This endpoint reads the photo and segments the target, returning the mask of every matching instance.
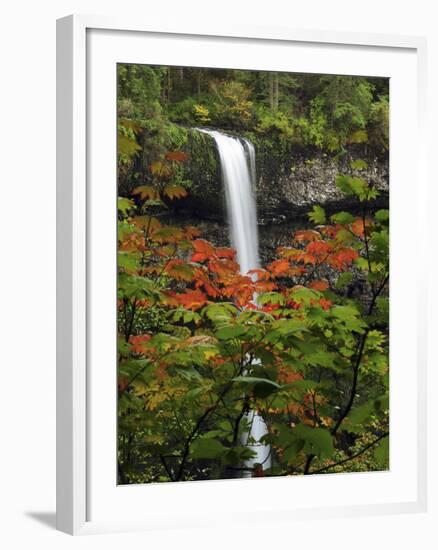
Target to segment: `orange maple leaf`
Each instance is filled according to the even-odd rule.
[[[327,299],[322,297],[319,301],[319,305],[326,311],[331,307],[332,303],[331,301]]]
[[[309,243],[306,247],[307,252],[311,254],[318,255],[325,255],[329,253],[332,249],[332,246],[328,243],[326,241],[318,240],[319,241],[314,241]]]
[[[266,281],[255,281],[254,285],[257,293],[261,293],[273,291],[278,288],[276,284],[274,282]]]
[[[219,258],[227,258],[233,260],[234,260],[236,255],[236,251],[232,248],[231,248],[220,247],[215,249],[215,255]]]
[[[289,261],[285,259],[280,259],[273,262],[268,266],[268,270],[276,276],[284,274],[288,272],[290,267]]]
[[[198,239],[193,242],[193,246],[196,252],[192,256],[191,261],[196,262],[201,262],[205,260],[209,259],[214,256],[214,249],[212,245],[207,241],[203,239]]]
[[[200,233],[199,229],[193,226],[188,226],[184,228],[186,236],[189,239],[191,239],[200,235]]]
[[[321,235],[318,231],[312,230],[300,230],[302,231],[297,231],[294,235],[294,240],[298,242],[309,241],[309,242],[319,240],[321,239]]]
[[[351,225],[351,230],[355,235],[359,237],[363,237],[364,235],[366,226],[370,224],[368,220],[364,220],[360,218],[357,218]]]
[[[318,291],[322,291],[326,290],[329,286],[328,282],[323,280],[313,280],[309,285],[309,287],[313,289]]]
[[[170,161],[174,161],[179,162],[185,161],[188,157],[188,154],[182,151],[171,151],[173,152],[168,152],[165,154],[165,158]]]
[[[140,334],[142,335],[137,335],[129,337],[129,342],[131,345],[132,351],[135,353],[144,353],[146,350],[146,346],[147,342],[151,339],[151,335],[147,334]]]
[[[240,306],[244,307],[253,300],[255,289],[254,283],[250,277],[241,275],[237,275],[228,281],[226,287],[224,287],[223,292],[224,295],[234,299],[235,303]]]
[[[332,255],[327,261],[328,264],[341,270],[346,268],[351,265],[354,260],[358,258],[359,255],[357,250],[350,248],[343,248],[339,250],[337,254]]]
[[[239,265],[235,262],[229,259],[222,258],[220,259],[214,259],[209,261],[208,267],[211,272],[219,274],[221,276],[232,276],[237,273],[238,273],[239,269]]]
[[[198,288],[197,290],[189,291],[183,294],[176,295],[178,302],[186,308],[192,310],[196,310],[204,306],[207,302],[207,296],[201,291]]]
[[[269,281],[271,277],[271,275],[268,270],[260,269],[253,269],[247,272],[247,274],[258,281]]]

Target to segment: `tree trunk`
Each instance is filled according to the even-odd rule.
[[[170,102],[171,84],[171,69],[172,68],[168,67],[167,78],[167,100],[168,104]]]
[[[273,110],[274,110],[274,73],[270,72],[269,75],[269,101],[270,109]]]
[[[197,93],[199,99],[201,92],[201,77],[202,71],[200,68],[197,73]]]
[[[274,83],[273,103],[274,111],[277,111],[279,106],[279,77],[278,73],[274,73],[274,80],[273,85]]]

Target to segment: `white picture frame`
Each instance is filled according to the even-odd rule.
[[[386,482],[384,477],[378,478],[375,486],[382,486],[382,498],[365,497],[365,491],[372,491],[374,473],[365,474],[360,483],[364,498],[347,499],[349,476],[316,476],[312,479],[294,479],[296,492],[303,491],[303,482],[309,483],[316,494],[339,492],[339,500],[330,506],[323,498],[304,505],[280,498],[276,507],[269,503],[269,495],[281,494],[286,478],[239,483],[229,481],[155,485],[151,487],[114,488],[102,472],[109,472],[115,459],[110,446],[114,430],[110,427],[97,436],[93,424],[107,417],[110,425],[115,423],[114,395],[98,404],[110,416],[100,417],[96,412],[97,395],[93,383],[94,372],[100,372],[90,343],[111,334],[111,322],[97,334],[95,327],[96,309],[93,300],[103,300],[109,291],[110,308],[115,278],[97,290],[94,272],[112,265],[111,219],[101,212],[110,210],[115,197],[110,185],[98,210],[93,195],[98,188],[89,183],[104,175],[95,157],[105,157],[108,164],[107,176],[115,181],[115,162],[108,153],[114,152],[115,133],[105,141],[111,126],[96,129],[96,123],[114,108],[109,124],[115,124],[115,98],[112,77],[104,68],[117,61],[183,65],[185,51],[195,52],[194,43],[202,43],[206,50],[220,41],[224,51],[216,55],[217,67],[239,62],[235,44],[248,49],[247,62],[241,61],[240,67],[251,68],[264,62],[265,49],[295,48],[329,50],[340,58],[326,72],[357,74],[360,64],[351,52],[363,52],[363,64],[375,63],[376,76],[384,76],[386,69],[378,70],[378,60],[387,56],[386,64],[397,66],[394,75],[405,65],[409,80],[397,112],[407,107],[409,130],[418,144],[408,166],[401,164],[405,137],[397,134],[397,118],[391,121],[391,176],[411,177],[410,203],[402,190],[396,192],[390,208],[397,209],[392,231],[403,231],[402,219],[407,207],[416,204],[414,217],[418,224],[406,238],[421,244],[424,231],[421,209],[425,207],[425,175],[421,156],[425,110],[426,41],[419,37],[304,31],[280,28],[180,28],[164,24],[158,28],[140,22],[102,17],[76,15],[60,19],[57,26],[57,376],[57,528],[67,533],[78,534],[137,529],[145,530],[186,525],[208,525],[224,518],[250,522],[289,517],[300,518],[424,511],[426,507],[426,398],[425,283],[420,269],[416,274],[417,284],[414,298],[404,314],[412,316],[416,335],[395,358],[400,365],[411,357],[415,363],[410,374],[417,404],[411,419],[415,445],[408,458],[397,466],[400,475],[406,467],[406,484],[397,492],[401,477]],[[234,509],[225,510],[225,495],[253,499],[265,492],[267,505],[237,517]],[[154,514],[130,516],[129,502],[143,503],[146,490],[154,499]],[[108,242],[103,247],[96,265],[95,229],[98,223],[104,228],[110,227]],[[161,40],[162,51],[145,47],[141,56],[134,54],[142,40]],[[398,415],[390,430],[402,450],[400,422]],[[206,516],[196,501],[206,500],[219,503]],[[397,322],[404,310],[392,303],[391,321]],[[102,154],[96,155],[95,137],[102,134]],[[110,377],[102,385],[102,391],[111,390],[114,379]],[[403,406],[403,399],[395,397],[390,409]],[[401,274],[403,259],[396,249],[395,256]],[[394,284],[396,296],[406,282],[400,277],[400,285]],[[174,508],[166,508],[166,499],[176,500]],[[103,85],[109,85],[108,97],[102,97]],[[98,93],[101,106],[97,109],[93,93]],[[404,328],[399,326],[399,342],[403,341]],[[182,514],[176,507],[185,503],[187,509]],[[417,246],[416,253],[421,258],[422,248]],[[120,502],[107,505],[112,498]],[[100,119],[93,118],[100,109]],[[99,472],[94,464],[99,459]]]

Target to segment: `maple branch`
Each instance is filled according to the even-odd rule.
[[[358,381],[360,365],[369,331],[369,327],[362,336],[359,343],[356,355],[356,360],[354,365],[352,386],[349,400],[344,410],[338,419],[335,425],[331,431],[334,436],[339,429],[342,423],[348,415],[353,405],[356,393]],[[378,289],[373,292],[373,297],[368,310],[368,315],[371,314],[377,298],[389,279],[389,274],[387,274],[379,286]],[[304,473],[307,474],[316,472],[310,472],[310,467],[314,457],[314,455],[308,455]]]
[[[124,393],[133,382],[152,364],[152,361],[150,361],[136,373],[132,376],[130,380],[126,383],[124,390],[123,390],[119,392],[120,394]],[[162,359],[172,351],[170,350],[169,350],[157,358],[154,362],[155,363],[159,362]]]
[[[124,327],[124,331],[125,341],[128,342],[129,340],[128,328],[127,313],[127,305],[128,301],[127,298],[124,298],[123,301],[123,307]]]
[[[313,408],[314,422],[314,426],[317,427],[318,423],[318,417],[316,403],[316,393],[314,390],[312,393],[311,391]]]
[[[326,255],[319,263],[317,263],[309,273],[306,272],[301,275],[299,279],[297,284],[304,284],[308,283],[311,278],[315,274],[319,267],[321,267],[333,253],[336,250],[334,249],[329,252]]]
[[[355,363],[353,369],[353,380],[349,400],[345,408],[332,430],[332,434],[335,435],[343,421],[349,413],[352,407],[355,397],[357,387],[358,379],[359,369],[363,354],[369,330],[368,328],[361,338],[356,355]]]
[[[374,308],[375,303],[381,292],[388,282],[389,280],[389,273],[387,273],[377,290],[373,293],[373,296],[368,309],[368,314],[369,316]]]
[[[230,382],[221,393],[215,403],[206,410],[203,414],[198,420],[195,426],[187,439],[183,449],[181,465],[175,478],[175,481],[180,481],[182,477],[184,469],[189,453],[190,449],[190,445],[193,440],[202,426],[204,422],[208,417],[217,407],[225,395],[229,392],[233,385],[233,382]]]
[[[346,463],[356,458],[371,448],[383,439],[389,435],[389,432],[385,432],[370,443],[365,446],[359,451],[347,458],[337,462],[313,471],[311,475],[321,473],[327,470],[332,468]]]
[[[371,261],[369,250],[369,246],[368,235],[366,227],[366,205],[365,203],[362,213],[362,218],[364,234],[364,241],[369,273],[371,274],[372,272]],[[374,283],[375,282],[371,281],[371,288],[374,295],[375,290]]]
[[[311,455],[307,455],[303,474],[306,475],[310,474],[310,470],[311,464],[316,455],[313,454],[309,454]]]
[[[131,334],[135,317],[136,311],[137,299],[136,301],[135,297],[131,307],[131,317],[129,322],[127,325],[127,319],[126,317],[127,311],[125,308],[125,341],[128,342]]]
[[[170,257],[167,258],[163,265],[161,270],[158,275],[158,279],[159,278],[163,275],[164,272],[167,268],[170,262],[175,259],[177,251],[178,251],[178,246],[176,242],[174,244],[173,250],[170,256]]]
[[[167,464],[165,458],[161,453],[159,456],[162,463],[167,473],[171,480],[171,481],[175,481],[173,474]]]
[[[248,396],[245,396],[243,405],[241,411],[237,417],[234,424],[233,434],[232,445],[236,445],[238,438],[239,426],[241,421],[244,416],[248,411],[248,404],[249,400]]]
[[[354,369],[354,373],[352,387],[349,401],[344,411],[341,415],[332,431],[333,435],[337,432],[341,424],[350,411],[353,404],[357,387],[359,369],[367,337],[370,329],[368,328],[362,336],[358,348]],[[373,297],[368,310],[368,315],[371,314],[377,298],[389,279],[389,275],[387,275],[377,290],[373,293]]]
[[[121,482],[121,484],[127,484],[128,482],[128,480],[123,470],[122,464],[121,463],[119,459],[117,462],[117,469],[119,478]]]
[[[361,338],[356,355],[356,358],[353,369],[353,381],[349,400],[345,408],[335,425],[331,431],[332,435],[335,435],[344,420],[348,415],[354,402],[358,380],[359,369],[369,329],[367,329]],[[310,472],[311,464],[316,455],[311,454],[307,456],[304,472],[305,475],[315,472]]]

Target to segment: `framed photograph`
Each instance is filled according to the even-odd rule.
[[[71,16],[58,21],[58,143],[57,528],[72,534],[121,530],[213,525],[217,523],[421,511],[426,505],[425,412],[425,290],[421,270],[425,179],[422,159],[425,44],[422,38],[345,34],[277,29],[203,29],[153,28],[133,22],[86,16]]]

